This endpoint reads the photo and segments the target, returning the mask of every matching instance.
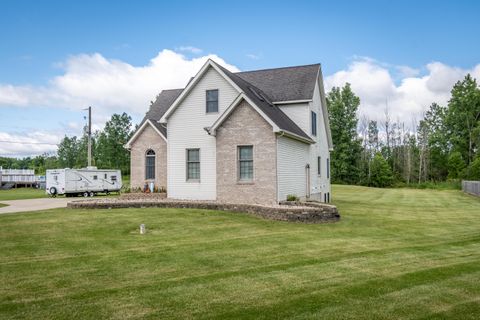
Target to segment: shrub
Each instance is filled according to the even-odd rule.
[[[387,187],[392,186],[393,182],[393,174],[391,169],[388,163],[380,153],[377,153],[374,157],[371,163],[370,179],[369,184],[374,187]]]
[[[465,163],[460,152],[456,151],[457,152],[453,152],[449,155],[448,162],[448,177],[452,179],[461,178],[463,170],[465,169]]]
[[[295,196],[297,195],[290,194],[288,195],[287,196],[287,201],[299,201],[299,197]]]

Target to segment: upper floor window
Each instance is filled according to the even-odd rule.
[[[239,174],[238,177],[240,181],[253,181],[253,174],[254,170],[253,165],[253,146],[238,146],[238,170]]]
[[[155,153],[153,150],[149,149],[146,153],[145,166],[145,179],[149,180],[151,179],[155,179]]]
[[[218,112],[218,89],[214,89],[216,90],[207,90],[206,93],[206,113],[209,113]]]
[[[326,160],[327,177],[328,180],[330,177],[330,160],[328,157]]]
[[[186,170],[187,180],[199,180],[200,178],[200,149],[187,149],[187,161],[186,166],[187,166]]]
[[[318,176],[321,176],[321,158],[319,155],[317,158],[317,172]]]
[[[318,135],[317,134],[317,114],[313,111],[311,111],[311,134],[314,136]]]

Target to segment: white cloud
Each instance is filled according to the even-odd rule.
[[[188,52],[195,54],[199,54],[203,52],[203,50],[202,49],[191,46],[181,46],[176,49],[179,50],[177,51]]]
[[[382,120],[387,103],[392,119],[411,124],[413,118],[420,119],[424,112],[434,101],[445,106],[450,98],[450,92],[455,82],[462,79],[468,73],[480,80],[480,64],[471,69],[461,69],[438,62],[433,62],[426,65],[425,75],[419,76],[419,70],[404,66],[392,66],[381,63],[373,59],[358,58],[350,64],[346,70],[342,70],[326,77],[325,82],[327,92],[334,86],[342,86],[347,82],[351,83],[352,89],[361,99],[359,113],[371,119]],[[402,73],[399,82],[395,82],[395,71]],[[394,71],[390,71],[390,66]]]
[[[246,58],[247,57],[250,59],[255,60],[259,60],[261,57],[261,55],[254,54],[250,53],[251,54],[246,54]]]
[[[14,133],[0,132],[0,155],[10,157],[21,157],[41,154],[46,153],[55,153],[57,149],[56,143],[57,145],[63,136],[53,132],[39,131],[34,131],[32,132],[24,132]]]
[[[124,112],[141,117],[147,111],[149,104],[161,90],[184,87],[190,78],[195,75],[207,59],[211,59],[224,66],[231,71],[239,71],[236,67],[227,63],[217,55],[211,54],[196,58],[188,59],[181,54],[165,49],[144,66],[135,66],[119,60],[108,59],[97,53],[75,55],[58,65],[65,70],[63,74],[50,80],[47,86],[26,86],[0,85],[0,107],[42,106],[67,108],[77,110],[82,109],[90,105],[94,107],[96,119],[106,120],[113,112]]]

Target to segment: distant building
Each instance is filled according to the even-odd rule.
[[[0,188],[5,189],[21,186],[33,187],[36,183],[35,171],[31,169],[4,169],[0,166]]]

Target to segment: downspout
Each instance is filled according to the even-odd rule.
[[[305,167],[306,171],[306,195],[307,201],[310,197],[310,165],[308,164],[307,163]]]

